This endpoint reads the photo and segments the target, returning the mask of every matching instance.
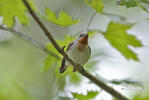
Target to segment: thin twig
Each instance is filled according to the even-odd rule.
[[[77,64],[63,51],[65,50],[62,50],[60,46],[57,44],[55,40],[51,34],[45,26],[41,21],[39,18],[32,9],[26,0],[23,0],[23,1],[29,12],[38,24],[42,30],[43,30],[45,34],[49,39],[58,52],[64,56],[70,63],[71,64],[84,76],[95,83],[97,85],[109,93],[113,96],[120,100],[128,100],[128,98],[127,98],[119,93],[119,92],[115,90],[101,81],[96,78],[87,72],[83,69],[83,66]]]
[[[49,50],[46,48],[44,47],[46,46],[44,46],[37,41],[32,39],[32,38],[28,36],[23,33],[16,31],[15,29],[9,28],[4,27],[0,25],[0,29],[11,32],[12,33],[17,36],[18,36],[22,39],[26,41],[35,47],[38,48],[42,49],[43,51],[49,54],[57,59],[59,59],[60,61],[61,58],[53,52]]]
[[[86,30],[88,31],[91,24],[97,12],[95,11],[92,15],[88,23]]]

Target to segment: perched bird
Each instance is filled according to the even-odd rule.
[[[84,34],[84,33],[80,35],[77,39],[70,43],[69,44],[66,50],[66,52],[73,61],[78,64],[82,65],[86,64],[89,59],[91,54],[91,50],[89,45],[88,44],[88,34]],[[59,71],[61,72],[59,73],[62,73],[67,69],[68,65],[72,65],[64,58],[62,60],[61,66]],[[75,67],[73,71],[77,70],[75,69]]]

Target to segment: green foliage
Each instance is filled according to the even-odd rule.
[[[62,74],[59,73],[59,69],[61,62],[61,60],[55,59],[56,58],[50,55],[49,55],[45,58],[44,62],[44,66],[43,67],[45,73],[46,71],[50,70],[51,67],[55,67],[55,75],[57,78],[57,84],[60,90],[63,90],[65,84],[65,80],[66,76],[69,76],[69,81],[72,83],[78,84],[79,83],[82,81],[82,75],[81,77],[78,73],[74,73],[72,72],[73,68],[74,67],[70,67]],[[75,39],[75,37],[71,37],[67,35],[65,35],[63,40],[57,40],[57,42],[61,47],[66,46],[67,48],[67,45]],[[50,43],[45,47],[48,49],[53,52],[62,57],[60,54],[60,53],[57,52],[54,46]],[[92,61],[88,63],[87,63],[86,67],[89,68],[90,68],[97,63],[95,62],[97,61]]]
[[[81,76],[77,73],[69,72],[73,74],[70,74],[69,79],[71,83],[77,83],[81,82]],[[72,71],[72,70],[71,69],[71,71]]]
[[[53,65],[56,65],[54,64],[56,60],[56,58],[50,55],[49,54],[45,60],[44,59],[44,64],[43,71],[45,72],[49,70]]]
[[[149,0],[140,0],[144,3],[149,3]]]
[[[118,100],[115,98],[111,99],[114,100]]]
[[[94,31],[90,30],[87,30],[89,31],[86,33],[88,33],[90,38],[92,38],[95,34],[97,31],[92,30]]]
[[[136,95],[133,99],[134,100],[149,100],[149,96],[143,96],[140,94]]]
[[[0,0],[0,16],[3,16],[3,24],[5,24],[9,27],[12,27],[14,24],[14,20],[16,16],[17,16],[17,17],[19,20],[21,24],[27,25],[29,23],[29,19],[28,18],[25,14],[26,11],[27,13],[27,10],[22,1],[23,0]],[[31,5],[33,6],[31,2],[30,1],[30,5]]]
[[[115,48],[127,59],[132,59],[137,61],[139,60],[137,56],[128,46],[129,45],[135,47],[141,47],[142,45],[140,41],[136,39],[137,38],[133,35],[128,34],[126,31],[132,27],[130,26],[118,23],[110,22],[108,26],[107,30],[104,34],[105,38],[109,41],[111,45]]]
[[[74,21],[71,16],[69,16],[66,12],[62,11],[58,14],[58,18],[55,13],[50,10],[51,9],[46,8],[45,13],[46,13],[46,17],[44,17],[44,19],[55,24],[63,26],[69,26],[75,24],[76,24],[80,21],[78,19],[74,19]]]
[[[119,5],[124,6],[128,8],[131,7],[136,7],[137,5],[136,0],[121,0],[116,3]]]
[[[137,2],[137,4],[141,9],[142,7],[142,11],[143,10],[147,13],[149,13],[149,10],[148,12],[147,8],[145,8],[142,4]]]
[[[48,55],[44,62],[44,72],[48,71],[53,64],[59,60],[54,57],[50,55]],[[57,40],[57,42],[61,47],[66,46],[70,43],[68,42],[72,42],[74,39],[74,37],[66,36],[65,34],[64,39],[65,40]],[[59,56],[61,56],[60,53],[58,53],[54,46],[50,43],[45,47],[52,52],[53,52]],[[60,63],[60,62],[59,61],[59,63]]]
[[[104,7],[102,1],[103,0],[85,0],[85,2],[99,13],[102,13]]]
[[[135,36],[131,35],[130,35],[126,32],[131,26],[121,24],[112,22],[109,25],[107,30],[104,35],[107,40],[111,43],[111,45],[121,52],[127,59],[131,59],[138,60],[138,58],[136,54],[126,46],[130,45],[136,47],[140,47],[142,46],[139,40],[137,40]],[[21,0],[0,0],[0,16],[3,16],[3,23],[10,27],[14,26],[14,18],[17,17],[21,23],[26,25],[29,21],[27,16],[24,13],[28,11],[24,5]],[[56,77],[57,83],[56,87],[57,87],[61,90],[64,88],[66,76],[70,76],[69,77],[70,82],[74,83],[78,83],[80,82],[82,78],[77,74],[79,73],[73,73],[72,71],[72,67],[67,69],[65,73],[61,74],[59,73],[59,69],[61,61],[50,55],[48,55],[45,60],[44,63],[44,72],[48,71],[51,68],[55,68],[54,70],[54,74]],[[27,92],[21,87],[17,84],[16,84],[9,82],[6,84],[0,85],[0,100],[34,100],[33,98],[29,96]],[[72,16],[68,15],[66,12],[62,11],[56,17],[56,14],[50,10],[51,9],[46,8],[46,16],[42,18],[55,24],[63,26],[69,26],[75,24],[79,22],[78,18],[73,20]],[[89,91],[86,95],[74,93],[72,93],[74,97],[75,98],[79,100],[89,100],[94,98],[98,95],[99,91]],[[102,13],[103,7],[104,7],[102,1],[103,0],[85,0],[85,2],[99,13]],[[62,47],[68,45],[68,43],[74,40],[74,37],[65,36],[63,40],[56,40],[58,44]],[[121,2],[121,5],[128,7],[134,7],[139,5],[140,3],[139,4],[134,1],[136,0],[132,0],[130,3],[125,2]],[[53,45],[50,42],[47,46],[48,49],[53,52],[62,57],[56,50]],[[96,64],[96,60],[92,62],[87,64],[87,67],[90,68]],[[89,32],[89,34],[93,35],[96,31],[91,31],[93,32]],[[140,6],[141,8],[147,11],[141,4]],[[147,0],[141,0],[142,2],[147,3]],[[60,98],[64,100],[65,100],[70,98]],[[120,84],[120,82],[115,81],[115,83]],[[125,82],[130,83],[129,81],[125,81]],[[143,100],[148,100],[146,99],[140,99]],[[140,100],[138,99],[133,99],[136,100]],[[24,63],[27,64],[29,63]],[[35,72],[37,71],[32,71]]]
[[[76,93],[72,93],[73,97],[77,99],[78,100],[90,100],[96,97],[99,92],[97,91],[88,91],[87,95],[80,94]]]
[[[116,2],[118,3],[116,4],[127,7],[128,8],[133,7],[137,7],[137,6],[141,8],[143,9],[141,10],[143,10],[148,13],[149,13],[149,12],[146,7],[143,6],[143,2],[144,3],[148,4],[149,2],[148,0],[121,0]]]
[[[6,83],[1,83],[0,86],[0,100],[36,100],[34,98],[29,95],[27,91],[26,91],[20,86],[14,82],[12,81],[10,81]]]
[[[70,82],[74,83],[78,83],[81,82],[81,77],[77,74],[79,73],[73,73],[72,70],[73,67],[68,68],[63,74],[61,74],[59,73],[59,69],[61,62],[61,60],[55,59],[56,58],[50,55],[48,55],[45,60],[44,63],[44,68],[43,66],[44,72],[48,71],[53,65],[55,68],[55,75],[57,78],[57,84],[59,89],[62,90],[63,90],[63,89],[65,85],[65,80],[66,76],[70,76],[69,77]],[[57,42],[61,47],[66,46],[76,38],[65,35],[63,40],[57,40]],[[57,52],[54,46],[50,43],[49,43],[46,48],[47,48],[51,51],[55,53],[60,56],[61,56],[60,53]]]

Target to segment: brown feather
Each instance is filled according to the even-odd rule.
[[[62,73],[66,70],[65,66],[66,68],[65,63],[65,58],[63,57],[60,69],[59,70],[60,73]]]
[[[67,68],[67,67],[65,63],[66,61],[64,57],[63,58],[61,64],[61,66],[59,70],[60,73],[63,73]],[[69,44],[66,50],[67,52],[72,45],[73,45],[73,42],[69,43]]]
[[[67,52],[69,49],[73,44],[73,42],[69,43],[69,44],[66,50]]]

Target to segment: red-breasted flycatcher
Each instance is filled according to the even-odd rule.
[[[66,52],[73,61],[78,64],[82,65],[86,64],[89,59],[91,54],[91,50],[89,45],[88,44],[88,34],[84,34],[84,33],[80,35],[77,39],[70,43],[69,44],[66,50]],[[68,65],[70,65],[68,61],[67,62],[65,58],[63,58],[62,61],[60,69],[60,73],[62,73],[67,69]],[[74,71],[76,70],[74,67]]]

